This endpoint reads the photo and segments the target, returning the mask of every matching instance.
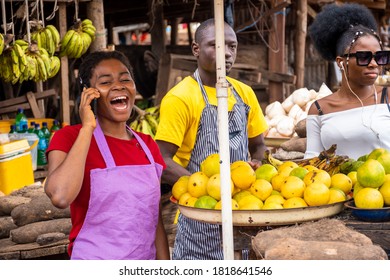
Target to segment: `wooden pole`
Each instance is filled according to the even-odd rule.
[[[104,9],[103,0],[93,0],[87,3],[87,16],[93,23],[96,28],[96,35],[95,33],[96,38],[95,39],[91,44],[89,51],[92,52],[99,50],[104,49],[107,47],[107,39],[104,18]]]
[[[151,49],[156,56],[159,61],[162,56],[165,52],[166,48],[165,44],[166,38],[165,25],[163,15],[163,7],[161,2],[159,1],[148,0],[149,9],[150,13],[149,18],[149,23],[151,27],[150,34],[151,32],[151,40],[152,44]]]
[[[269,35],[269,45],[273,48],[278,47],[278,51],[276,52],[270,49],[268,53],[269,53],[269,71],[271,72],[286,73],[285,52],[285,9],[284,7],[280,13],[274,14],[273,18],[275,29],[272,29]],[[269,79],[269,103],[276,101],[283,101],[284,97],[284,88],[283,83],[273,81]],[[273,0],[273,7],[285,1],[283,0]]]
[[[70,117],[69,94],[69,72],[68,57],[64,55],[61,59],[61,66],[60,70],[61,80],[61,90],[60,94],[61,94],[60,98],[61,102],[61,117],[63,122],[70,124]],[[66,7],[66,3],[59,2],[59,32],[62,39],[67,31],[67,20]]]
[[[297,0],[297,23],[296,28],[295,51],[295,71],[297,79],[296,82],[296,88],[300,88],[304,87],[305,55],[305,51],[307,31],[307,0]]]
[[[221,185],[222,215],[222,237],[224,257],[225,260],[234,260],[234,249],[233,236],[232,213],[231,196],[230,181],[230,161],[228,115],[228,89],[229,85],[226,79],[225,54],[224,20],[224,0],[214,0],[215,28],[216,60],[216,68],[217,80],[216,87],[217,95],[218,127],[218,132],[220,163]]]

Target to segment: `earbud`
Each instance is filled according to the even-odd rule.
[[[341,61],[340,64],[340,69],[343,71],[344,70],[343,61]]]

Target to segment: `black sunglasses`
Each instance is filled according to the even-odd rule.
[[[377,52],[373,54],[372,52],[368,51],[356,51],[358,52],[348,54],[344,54],[343,57],[356,57],[356,61],[357,65],[362,66],[368,66],[371,61],[374,56],[374,59],[378,65],[385,65],[389,63],[390,61],[390,51],[377,51]]]

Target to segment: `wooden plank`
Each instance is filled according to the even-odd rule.
[[[61,66],[60,70],[61,82],[61,113],[62,121],[66,123],[70,124],[70,117],[69,94],[69,78],[68,76],[69,72],[68,57],[64,55],[61,59]],[[67,30],[67,16],[66,9],[67,5],[64,3],[59,3],[59,9],[58,13],[59,21],[59,31],[61,38],[66,34]]]
[[[285,25],[286,19],[285,12],[285,8],[283,8],[282,13],[276,14],[273,18],[275,29],[270,31],[268,42],[269,40],[269,45],[273,47],[273,48],[278,47],[278,51],[277,53],[271,50],[268,51],[269,63],[269,71],[272,72],[286,73],[285,52]],[[269,80],[269,103],[276,101],[283,101],[284,97],[284,87],[283,83],[277,82],[273,80]],[[276,7],[283,2],[283,0],[275,0],[272,7]]]
[[[29,102],[26,96],[22,96],[20,97],[14,98],[2,101],[0,101],[0,108],[11,106],[17,104]],[[48,89],[50,90],[46,90],[40,93],[34,93],[36,99],[41,99],[49,97],[57,94],[57,91],[54,89]]]
[[[305,86],[304,82],[305,70],[305,51],[307,32],[307,0],[297,0],[297,18],[295,44],[295,71],[297,78],[296,84],[296,88],[301,88]]]
[[[20,254],[20,258],[23,259],[30,259],[43,257],[52,255],[56,255],[63,254],[67,253],[67,245],[60,245],[56,246],[43,248],[38,248],[33,250],[21,251]]]
[[[30,92],[27,92],[26,95],[27,99],[33,114],[34,118],[44,118],[44,115],[43,115],[38,107],[38,106],[34,93]]]

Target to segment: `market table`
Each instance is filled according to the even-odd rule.
[[[330,218],[333,219],[338,219],[343,221],[346,226],[360,233],[365,235],[372,240],[373,243],[380,246],[386,253],[390,260],[390,222],[371,222],[361,221],[352,216],[350,209],[344,209],[342,212]],[[287,226],[263,226],[259,227],[245,226],[233,226],[234,241],[235,255],[235,259],[242,259],[241,252],[243,250],[249,250],[249,259],[257,259],[254,253],[251,249],[251,243],[252,239],[258,232],[270,230]]]
[[[67,238],[61,240],[50,244],[44,245],[39,245],[37,242],[24,244],[18,244],[13,242],[8,238],[0,239],[0,260],[22,260],[35,259],[58,260],[64,260],[69,259],[67,252],[67,246],[69,242]]]

